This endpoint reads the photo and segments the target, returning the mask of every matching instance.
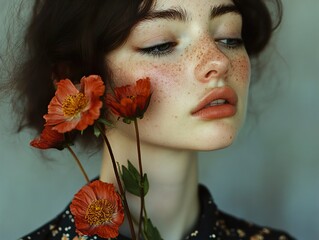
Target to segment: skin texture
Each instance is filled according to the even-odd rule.
[[[234,140],[245,118],[250,75],[250,62],[244,46],[238,41],[232,39],[241,39],[241,29],[242,25],[241,16],[237,13],[232,12],[210,19],[211,8],[222,5],[232,5],[232,0],[201,0],[197,1],[189,0],[158,0],[153,10],[182,9],[187,15],[186,20],[174,19],[153,19],[140,22],[136,25],[125,44],[106,56],[106,61],[113,71],[115,84],[119,86],[132,83],[141,78],[150,77],[152,85],[153,94],[149,108],[143,119],[139,121],[142,149],[143,168],[148,174],[151,186],[150,191],[146,198],[146,205],[149,215],[159,229],[164,239],[179,239],[195,224],[199,211],[199,206],[197,194],[197,150],[215,150],[229,146]],[[238,97],[237,111],[234,116],[220,119],[207,120],[194,116],[192,112],[204,97],[215,87],[230,86],[236,93]],[[128,125],[119,121],[114,129],[106,132],[113,147],[116,159],[120,164],[126,164],[127,158],[137,166],[135,137],[133,125]],[[101,180],[111,182],[115,182],[111,169],[108,153],[105,149],[101,173]],[[139,202],[137,198],[129,196],[130,205],[134,216],[137,218],[139,210]],[[128,229],[124,226],[121,233],[129,235]]]
[[[249,65],[249,59],[244,48],[234,49],[229,49],[220,42],[213,39],[221,38],[240,37],[241,31],[241,19],[239,15],[231,13],[209,22],[209,13],[207,9],[208,5],[224,3],[230,3],[230,1],[218,0],[209,4],[210,1],[202,1],[192,9],[190,14],[191,21],[185,23],[171,20],[157,20],[140,23],[134,30],[124,46],[116,50],[107,58],[114,70],[116,84],[120,85],[134,83],[138,78],[150,77],[154,91],[150,107],[140,125],[140,131],[143,141],[153,144],[176,148],[199,150],[210,150],[222,148],[231,144],[244,119],[245,114],[250,72]],[[226,85],[232,87],[239,96],[238,113],[232,118],[209,121],[203,121],[192,116],[191,112],[205,95],[217,85]],[[163,43],[167,41],[178,42],[172,52],[162,56],[154,56],[140,53],[138,49]],[[184,2],[178,1],[158,1],[159,8],[168,8],[172,6],[195,5],[188,1]],[[126,134],[132,135],[124,124],[117,124]]]

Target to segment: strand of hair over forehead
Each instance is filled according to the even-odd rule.
[[[154,5],[156,1],[157,0],[139,0],[142,2],[139,5],[139,13],[142,15],[146,15],[147,13]],[[133,1],[135,0],[131,0]]]

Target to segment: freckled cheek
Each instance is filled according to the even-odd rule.
[[[239,85],[242,87],[248,87],[250,82],[251,69],[249,57],[245,55],[245,56],[238,57],[232,61],[232,70],[234,73],[234,79],[238,85]]]
[[[146,113],[146,118],[151,115],[156,115],[155,112],[162,114],[166,112],[168,106],[175,103],[178,98],[181,94],[185,92],[185,85],[187,74],[185,70],[186,67],[180,61],[172,63],[162,62],[155,64],[149,61],[132,61],[127,65],[116,63],[117,68],[113,70],[113,75],[116,86],[120,86],[130,84],[134,84],[136,80],[142,78],[149,77],[151,81],[151,84],[153,92],[151,100],[151,104],[147,114]]]
[[[112,71],[115,79],[115,84],[118,85],[125,83],[126,84],[130,84],[138,79],[148,77],[151,79],[152,85],[155,83],[156,84],[174,85],[178,84],[181,80],[180,76],[182,75],[183,68],[181,64],[170,63],[166,63],[154,64],[147,62],[139,61],[139,62],[122,66],[117,65],[118,67]]]
[[[185,78],[182,64],[170,63],[153,64],[141,62],[130,69],[134,69],[134,72],[135,78],[150,77],[153,91],[152,101],[156,101],[155,100],[159,101],[161,99],[165,98],[168,100],[175,97],[177,93],[181,91],[183,87],[183,83],[185,84],[186,79]]]

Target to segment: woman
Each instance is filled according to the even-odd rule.
[[[236,218],[217,209],[207,189],[198,185],[197,166],[197,151],[221,149],[230,145],[234,140],[245,118],[250,78],[250,58],[255,57],[264,49],[270,38],[273,24],[268,11],[262,0],[201,0],[113,1],[58,0],[52,1],[40,0],[35,2],[33,14],[25,39],[28,52],[27,59],[13,79],[18,92],[26,101],[23,119],[26,125],[40,130],[43,126],[43,116],[47,111],[47,107],[54,94],[54,80],[67,78],[77,82],[84,76],[96,74],[101,76],[107,88],[135,83],[137,79],[149,77],[152,84],[153,93],[149,107],[143,119],[139,121],[144,170],[148,175],[151,186],[145,200],[149,216],[157,227],[164,239],[293,239],[283,232],[252,224]],[[132,127],[114,118],[115,127],[106,132],[119,165],[126,165],[128,159],[137,166],[135,134]],[[68,208],[52,221],[21,239],[75,239],[76,235],[73,219]],[[107,149],[105,147],[101,170],[100,180],[116,184]],[[138,219],[140,203],[137,197],[127,195],[133,218]],[[120,230],[120,236],[116,239],[130,239],[129,225],[125,221]],[[92,139],[87,136],[87,143],[92,143]],[[275,1],[280,9],[280,3]]]

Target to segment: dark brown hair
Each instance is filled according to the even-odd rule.
[[[107,86],[112,78],[105,60],[105,55],[125,42],[131,30],[136,23],[145,17],[154,4],[154,0],[35,0],[30,21],[25,33],[24,44],[25,58],[14,71],[10,80],[15,92],[13,103],[21,102],[24,106],[20,109],[21,117],[20,128],[28,126],[40,131],[44,123],[43,116],[47,111],[48,104],[54,94],[54,87],[52,79],[69,78],[76,82],[84,75],[96,74],[102,76]],[[280,0],[273,0],[275,8],[274,12],[278,12],[276,20],[272,19],[270,12],[263,0],[232,0],[243,16],[243,24],[242,35],[248,54],[252,57],[257,56],[265,47],[269,41],[273,31],[280,23],[282,11]]]

